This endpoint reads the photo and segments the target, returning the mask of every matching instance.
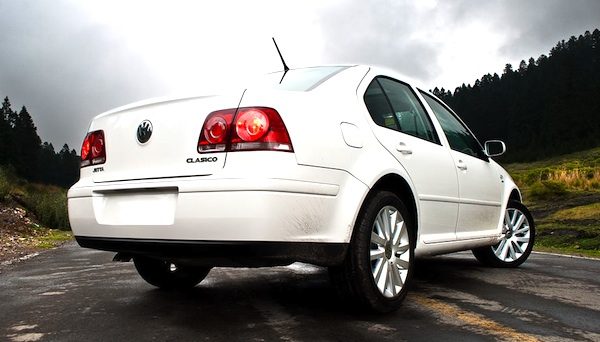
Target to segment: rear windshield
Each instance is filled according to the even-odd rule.
[[[284,75],[283,71],[265,75],[263,79],[257,84],[260,86],[264,86],[277,89],[295,91],[309,91],[315,88],[336,74],[348,68],[348,66],[329,66],[325,67],[315,67],[296,69],[291,69]]]

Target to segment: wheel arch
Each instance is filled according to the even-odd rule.
[[[358,215],[361,215],[363,208],[373,195],[380,191],[388,191],[393,193],[400,198],[407,208],[411,216],[412,221],[415,226],[415,237],[418,237],[418,226],[419,228],[418,219],[419,221],[418,208],[415,193],[407,180],[399,174],[393,173],[389,173],[380,177],[371,187],[361,205],[361,208]]]
[[[508,201],[509,201],[513,200],[518,202],[522,202],[522,197],[518,189],[514,188],[511,192],[509,196]]]

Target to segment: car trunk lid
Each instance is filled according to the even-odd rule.
[[[230,108],[237,108],[244,91],[223,95],[180,98],[143,103],[121,108],[96,117],[90,127],[90,131],[103,130],[105,136],[106,160],[104,164],[91,166],[93,182],[100,182],[175,177],[203,176],[213,174],[224,168],[226,152],[199,154],[197,150],[198,138],[206,117],[210,112]]]

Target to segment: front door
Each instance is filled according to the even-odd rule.
[[[461,240],[496,235],[501,213],[502,180],[497,170],[485,154],[480,144],[466,126],[451,112],[441,103],[426,93],[421,92],[425,99],[432,109],[443,129],[451,149],[452,156],[458,175],[460,201],[458,219],[456,230],[457,239]]]

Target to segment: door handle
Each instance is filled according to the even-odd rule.
[[[462,171],[466,171],[468,168],[466,164],[461,160],[459,160],[458,163],[457,168]]]
[[[411,149],[407,147],[405,143],[404,142],[400,142],[397,146],[396,148],[401,154],[406,155],[410,155],[413,153]]]

